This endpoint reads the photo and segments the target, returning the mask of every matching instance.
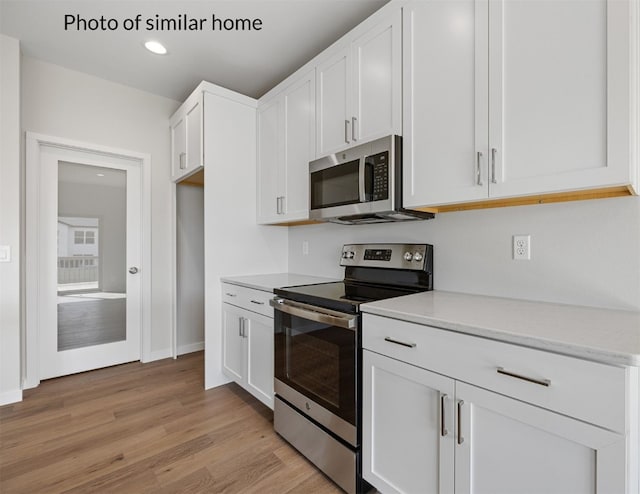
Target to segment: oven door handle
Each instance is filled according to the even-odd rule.
[[[357,315],[346,314],[306,304],[285,300],[280,298],[270,299],[270,305],[277,310],[288,314],[317,322],[334,325],[338,327],[355,331],[357,323]]]

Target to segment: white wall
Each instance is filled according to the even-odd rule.
[[[340,247],[346,242],[421,242],[434,244],[434,285],[435,289],[610,308],[640,310],[640,197],[619,198],[458,212],[438,214],[434,220],[413,223],[351,226],[333,225],[314,225],[289,229],[289,271],[328,276],[343,276],[343,269],[338,267]],[[531,261],[512,261],[511,256],[511,238],[512,234],[531,234]],[[302,256],[302,243],[305,239],[310,242],[309,256]]]
[[[59,182],[58,207],[58,215],[63,216],[70,216],[84,215],[91,217],[99,218],[99,235],[96,235],[96,241],[99,241],[100,273],[100,288],[104,292],[126,293],[126,187],[119,187],[94,184],[81,184],[73,182]],[[69,241],[73,247],[74,232],[78,228],[71,228]],[[86,227],[78,229],[86,231]]]
[[[203,349],[204,343],[204,187],[177,185],[176,190],[176,241],[177,290],[176,299],[177,351],[179,355]]]
[[[171,244],[171,191],[169,170],[170,142],[168,119],[180,104],[175,101],[27,57],[22,58],[22,129],[42,134],[151,154],[151,211],[152,285],[151,304],[152,322],[151,359],[167,357],[171,351]]]
[[[18,40],[0,34],[0,245],[8,245],[11,250],[11,262],[0,263],[0,405],[22,400],[21,384],[20,333],[21,316],[20,297],[21,288],[20,275],[21,244],[20,239],[20,213],[21,209],[20,186],[21,180],[20,149],[20,53]]]

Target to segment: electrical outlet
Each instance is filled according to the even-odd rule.
[[[531,240],[530,235],[513,235],[513,260],[531,260]]]
[[[309,242],[305,240],[305,241],[302,242],[302,254],[305,256],[309,255]]]

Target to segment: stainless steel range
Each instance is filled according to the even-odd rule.
[[[361,376],[362,334],[360,304],[433,289],[433,246],[425,244],[352,244],[343,246],[340,265],[345,267],[344,281],[275,289],[276,296],[271,302],[275,309],[275,383],[274,426],[276,431],[309,459],[348,493],[368,492],[370,486],[362,479],[360,454],[361,436]]]

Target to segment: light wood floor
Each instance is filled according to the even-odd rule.
[[[80,493],[91,492],[128,494],[141,493],[337,493],[342,492],[273,431],[271,411],[235,384],[203,391],[203,356],[200,352],[181,357],[176,361],[169,359],[147,364],[133,363],[46,381],[34,390],[24,391],[24,402],[0,407],[0,493]]]

